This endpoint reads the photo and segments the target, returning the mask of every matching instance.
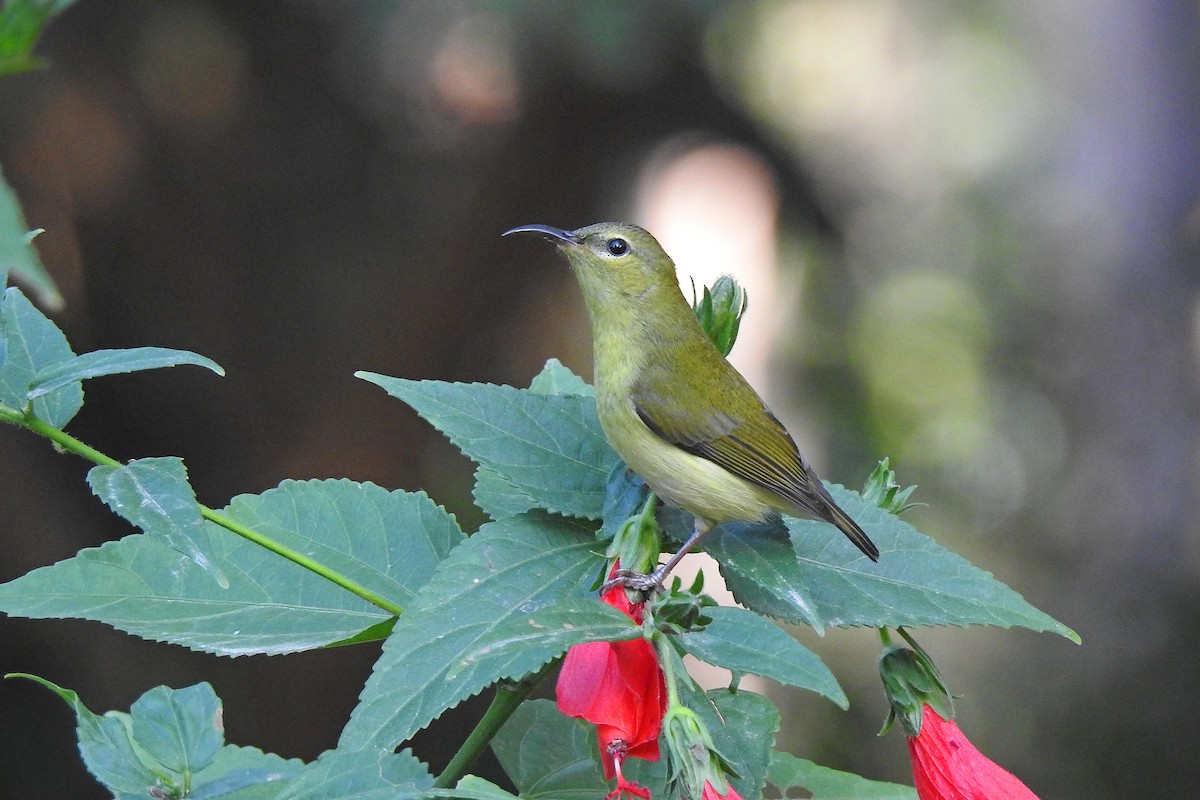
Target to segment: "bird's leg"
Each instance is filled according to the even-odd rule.
[[[696,516],[693,532],[676,553],[673,554],[665,564],[659,566],[649,573],[641,573],[634,570],[624,569],[617,570],[612,579],[601,586],[601,594],[618,586],[633,589],[647,595],[655,591],[661,590],[661,584],[683,557],[687,554],[711,531],[714,523]]]

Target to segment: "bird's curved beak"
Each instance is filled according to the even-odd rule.
[[[532,233],[540,236],[558,245],[579,245],[580,241],[573,231],[567,231],[542,224],[530,224],[516,227],[504,232],[503,236],[518,233]]]

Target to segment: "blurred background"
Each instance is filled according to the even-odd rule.
[[[72,433],[115,457],[182,455],[201,501],[220,507],[237,493],[265,491],[283,479],[339,476],[432,493],[471,530],[483,521],[470,499],[471,465],[403,405],[351,376],[359,368],[405,377],[525,384],[551,356],[590,376],[590,340],[573,278],[543,242],[498,238],[504,229],[530,221],[571,228],[610,218],[648,226],[675,257],[686,286],[731,271],[750,288],[751,307],[735,357],[827,479],[857,487],[883,455],[928,506],[906,513],[910,522],[988,570],[1083,635],[1084,646],[1027,631],[938,629],[916,632],[958,694],[958,721],[977,745],[1045,798],[1192,797],[1200,777],[1200,548],[1197,544],[1198,312],[1200,17],[1195,2],[764,0],[741,2],[262,2],[81,0],[50,26],[38,49],[49,68],[0,80],[0,165],[22,201],[44,262],[67,298],[56,318],[77,351],[145,345],[193,349],[224,365],[225,380],[189,368],[94,380]],[[308,760],[333,744],[379,649],[367,646],[288,657],[223,659],[135,639],[91,622],[0,619],[0,671],[31,671],[78,691],[93,710],[124,709],[147,688],[210,680],[224,701],[228,740]],[[19,429],[0,430],[0,580],[128,533],[81,481],[87,467]],[[871,631],[799,632],[844,682],[853,710],[773,687],[786,716],[779,747],[872,778],[912,783],[902,736],[875,737],[887,711],[876,673],[877,639]],[[75,753],[71,715],[58,699],[30,683],[0,684],[0,797],[102,798]],[[467,702],[416,741],[417,753],[438,767],[482,706]]]

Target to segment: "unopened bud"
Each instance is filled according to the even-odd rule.
[[[863,499],[869,503],[897,515],[910,508],[925,504],[908,502],[908,498],[915,489],[915,484],[903,489],[895,480],[895,472],[890,469],[889,459],[885,457],[868,477],[862,492]]]
[[[623,568],[645,573],[651,570],[656,562],[661,551],[661,530],[652,506],[644,507],[640,512],[626,519],[614,536],[608,548],[607,557],[619,561]]]
[[[881,655],[879,663],[880,674],[890,705],[889,715],[880,733],[886,733],[898,718],[906,736],[912,738],[920,732],[925,704],[931,706],[946,720],[953,717],[951,696],[936,667],[926,653],[901,646],[887,645]]]
[[[741,319],[748,306],[748,297],[746,292],[730,275],[720,276],[711,287],[704,287],[702,297],[693,303],[693,309],[701,326],[723,355],[728,355],[732,349],[737,337]]]
[[[728,777],[737,777],[725,758],[717,750],[714,742],[704,723],[695,712],[681,705],[676,705],[669,708],[663,720],[663,734],[666,742],[671,783],[682,783],[684,797],[712,796],[713,787],[727,787]],[[710,794],[704,795],[706,785]]]

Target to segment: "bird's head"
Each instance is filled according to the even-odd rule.
[[[538,224],[516,227],[503,234],[534,233],[556,244],[566,256],[576,273],[589,306],[595,313],[596,307],[612,301],[636,302],[641,299],[650,299],[662,289],[677,290],[674,264],[652,235],[645,230],[632,224],[605,222],[569,231]]]

